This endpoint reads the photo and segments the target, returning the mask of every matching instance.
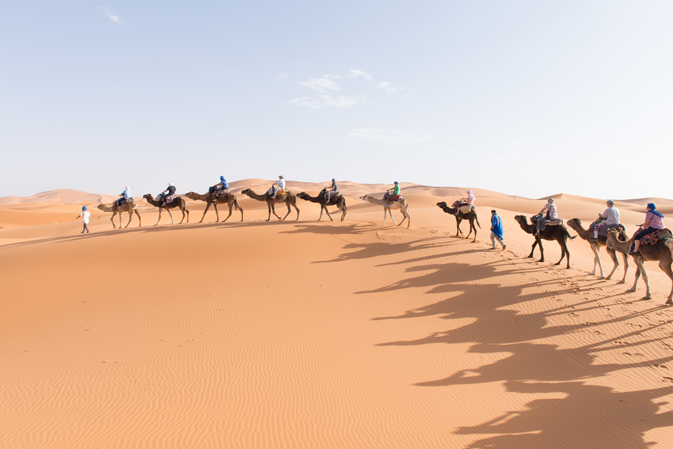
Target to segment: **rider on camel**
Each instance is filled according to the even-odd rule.
[[[664,221],[664,217],[660,212],[656,211],[656,205],[650,202],[647,206],[646,220],[644,224],[639,225],[640,229],[633,237],[635,244],[634,250],[628,254],[635,256],[640,256],[639,250],[641,238],[647,235],[658,231],[665,228]]]

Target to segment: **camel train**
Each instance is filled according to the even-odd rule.
[[[640,240],[647,242],[633,252],[633,238],[629,239],[623,226],[618,223],[618,214],[616,225],[605,227],[600,218],[585,229],[579,217],[567,220],[567,226],[576,232],[576,236],[571,235],[561,219],[556,217],[555,206],[551,197],[542,212],[529,218],[520,214],[514,217],[521,230],[534,237],[529,258],[533,258],[536,247],[540,248],[540,262],[545,262],[543,240],[556,241],[561,249],[561,258],[554,265],[560,265],[566,258],[566,268],[570,268],[570,253],[567,242],[578,236],[589,244],[594,256],[594,265],[590,275],[599,274],[599,279],[610,280],[620,265],[620,257],[624,263],[623,277],[617,282],[625,284],[629,266],[629,259],[633,257],[636,267],[635,282],[628,292],[635,292],[640,276],[644,279],[646,286],[646,296],[642,299],[652,299],[648,276],[644,266],[644,261],[658,261],[660,267],[669,277],[673,284],[673,235],[667,230],[662,228],[659,239],[647,243],[648,235]],[[268,211],[267,221],[271,221],[271,213],[280,220],[286,220],[293,208],[297,211],[295,220],[299,221],[300,211],[297,205],[297,198],[320,205],[319,222],[325,214],[333,222],[328,206],[336,207],[341,213],[340,221],[344,221],[347,212],[346,199],[336,188],[334,181],[332,192],[324,189],[315,197],[306,192],[295,194],[284,188],[279,191],[273,188],[260,195],[249,188],[241,190],[241,194],[266,203]],[[474,197],[470,189],[468,197],[455,202],[450,207],[446,201],[435,204],[445,213],[454,216],[456,223],[456,237],[469,239],[474,231],[472,242],[476,242],[478,229],[481,229],[474,204]],[[358,197],[363,201],[382,206],[384,214],[382,226],[390,216],[395,226],[401,226],[406,220],[409,229],[411,220],[408,201],[399,194],[399,188],[396,182],[396,194],[389,197],[387,191],[383,198],[366,195]],[[192,200],[206,202],[206,207],[199,223],[202,223],[210,207],[215,210],[217,223],[219,219],[218,203],[227,205],[229,213],[222,223],[230,218],[234,209],[240,212],[242,222],[245,216],[235,194],[228,191],[216,192],[211,189],[206,195],[190,192],[183,196]],[[111,205],[98,205],[99,210],[112,213],[110,220],[114,229],[128,228],[135,213],[141,227],[142,223],[137,203],[132,197],[124,201],[117,201]],[[172,224],[176,224],[170,209],[178,209],[183,213],[180,223],[189,222],[189,212],[184,198],[179,195],[172,195],[169,203],[163,198],[155,198],[149,193],[142,197],[150,204],[159,209],[159,216],[155,226],[159,224],[164,209],[168,212]],[[610,272],[606,277],[599,253],[604,247],[614,264]],[[274,209],[277,204],[285,204],[288,212],[281,218]],[[469,221],[469,233],[465,236],[460,227],[462,221]],[[392,211],[399,209],[403,218],[398,224],[395,220]],[[673,286],[665,305],[673,305]],[[604,214],[610,215],[610,210],[614,208],[614,202],[610,201]],[[122,215],[125,211],[130,218],[124,227]],[[657,213],[651,202],[648,206],[648,214]],[[114,220],[119,214],[119,226]],[[606,217],[600,214],[604,222]]]

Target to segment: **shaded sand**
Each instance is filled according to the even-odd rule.
[[[456,221],[433,205],[448,198],[432,188],[412,190],[407,196],[411,206],[412,228],[381,227],[382,208],[357,201],[358,195],[376,187],[352,185],[346,195],[349,207],[345,222],[317,221],[319,206],[299,200],[300,221],[266,222],[266,205],[241,197],[245,221],[235,212],[226,224],[215,223],[212,211],[198,224],[205,203],[190,202],[191,224],[150,226],[157,218],[156,209],[141,205],[144,227],[112,232],[108,214],[93,215],[90,235],[78,235],[82,223],[26,221],[0,231],[0,271],[3,281],[0,321],[1,447],[16,448],[224,448],[633,448],[673,446],[673,310],[661,306],[672,285],[653,263],[649,263],[654,301],[638,301],[645,289],[627,295],[626,286],[587,275],[592,259],[587,242],[577,239],[570,242],[572,269],[553,266],[561,254],[556,243],[546,242],[547,263],[525,258],[533,241],[512,220],[517,213],[539,210],[543,202],[495,194],[478,196],[481,226],[477,243],[453,237]],[[561,216],[582,218],[587,226],[602,206],[599,202],[560,197]],[[488,251],[488,211],[497,207],[505,223],[508,251]],[[77,205],[54,203],[43,208],[44,219],[78,211]],[[628,210],[623,213],[630,227],[643,216]],[[305,186],[314,195],[321,185]]]

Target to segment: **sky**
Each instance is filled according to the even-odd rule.
[[[191,1],[36,0],[3,3],[0,18],[0,196],[29,195],[59,187],[116,195],[128,184],[136,195],[161,192],[170,181],[181,191],[205,191],[223,175],[230,181],[253,178],[325,182],[332,180],[390,184],[394,181],[428,185],[482,188],[533,199],[561,193],[601,198],[673,197],[670,169],[673,155],[673,1],[567,0],[562,2],[484,0],[400,1],[393,0],[323,1]]]

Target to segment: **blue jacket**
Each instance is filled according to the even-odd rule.
[[[503,229],[502,222],[500,218],[497,214],[493,215],[492,214],[491,222],[492,228],[493,226],[492,232],[498,237],[502,240],[503,238]]]

